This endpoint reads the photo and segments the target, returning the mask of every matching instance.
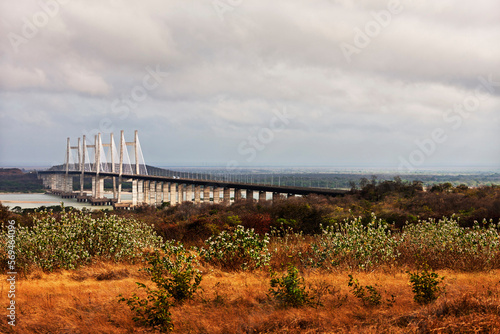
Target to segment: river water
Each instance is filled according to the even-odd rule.
[[[93,206],[85,202],[79,202],[75,199],[63,199],[60,197],[55,195],[35,193],[0,193],[0,203],[5,206],[7,206],[11,209],[17,206],[23,209],[28,208],[37,208],[41,206],[52,206],[61,205],[61,201],[66,208],[70,206],[80,209],[85,208],[94,210],[107,209],[112,209],[112,206]],[[125,200],[131,200],[131,194],[128,193],[122,194],[122,198]],[[112,194],[106,194],[106,197],[112,197]]]

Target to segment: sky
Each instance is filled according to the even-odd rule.
[[[49,166],[64,162],[67,136],[75,146],[79,137],[93,138],[100,132],[105,144],[111,132],[117,142],[123,129],[126,141],[131,141],[137,129],[146,164],[158,166],[225,166],[232,169],[244,166],[348,166],[396,168],[406,171],[438,166],[500,166],[500,3],[496,0],[457,1],[301,0],[191,0],[88,0],[25,0],[16,2],[0,0],[0,166]]]

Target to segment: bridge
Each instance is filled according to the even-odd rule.
[[[207,174],[184,175],[185,173],[150,166],[145,164],[138,136],[137,129],[134,134],[134,140],[130,142],[125,141],[124,130],[120,134],[119,152],[116,148],[112,132],[108,144],[103,144],[101,134],[95,135],[93,144],[87,144],[87,137],[79,138],[76,146],[72,146],[68,137],[65,161],[63,165],[54,166],[47,170],[38,172],[38,176],[50,193],[59,195],[64,198],[75,198],[79,201],[88,202],[94,205],[112,205],[116,208],[131,208],[143,205],[161,206],[164,202],[174,205],[187,201],[197,204],[206,203],[223,203],[228,204],[242,200],[254,201],[254,192],[258,193],[258,201],[267,201],[267,193],[272,193],[272,200],[299,195],[305,196],[312,194],[331,196],[340,196],[345,194],[346,190],[308,187],[286,186],[270,184],[263,184],[231,179],[229,175],[221,180]],[[105,197],[104,184],[105,179],[112,180],[112,197]],[[131,199],[124,200],[123,183],[131,183]],[[85,190],[85,178],[92,178],[92,188],[90,192]],[[73,191],[74,177],[81,179],[79,191]],[[74,156],[76,151],[76,160]]]

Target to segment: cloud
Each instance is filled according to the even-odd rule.
[[[62,2],[55,13],[16,49],[8,38],[13,33],[23,37],[23,31],[44,8],[37,0],[0,6],[3,16],[0,26],[0,34],[5,37],[0,42],[0,131],[9,136],[9,145],[0,142],[1,161],[26,161],[24,155],[31,150],[25,138],[38,138],[40,152],[56,157],[54,142],[87,134],[114,132],[116,140],[119,130],[139,130],[146,159],[163,163],[201,160],[226,162],[239,157],[238,144],[268,125],[274,108],[285,108],[296,116],[255,159],[255,164],[329,164],[398,165],[400,156],[408,156],[415,148],[415,141],[425,139],[436,127],[445,129],[450,139],[426,159],[426,164],[465,164],[468,156],[479,164],[497,164],[499,160],[486,152],[495,150],[499,130],[491,125],[500,105],[500,45],[500,4],[492,0],[457,3],[453,1],[425,2],[401,1],[401,10],[390,17],[377,34],[371,33],[368,43],[347,61],[340,46],[344,43],[355,45],[355,40],[388,11],[389,1],[308,0],[267,2],[262,0],[235,2],[221,15],[210,1],[151,0],[138,3],[130,0],[92,1]],[[466,118],[452,108],[474,94],[480,82],[479,77],[492,82],[483,92],[481,104]],[[166,73],[154,88],[144,90],[144,80],[150,73],[150,68]],[[131,99],[141,88],[147,93],[140,101]],[[454,122],[445,121],[446,113],[456,118]]]

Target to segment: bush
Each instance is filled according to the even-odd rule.
[[[406,226],[401,237],[400,252],[407,262],[419,263],[421,257],[433,268],[449,268],[463,270],[488,270],[500,267],[500,225],[484,221],[481,225],[476,222],[473,228],[466,228],[460,227],[458,219],[453,218],[444,218],[437,221],[432,219]]]
[[[142,325],[165,332],[171,331],[174,327],[171,316],[170,308],[174,305],[174,301],[180,303],[188,299],[191,299],[198,289],[202,280],[202,276],[200,271],[194,268],[197,263],[196,256],[189,253],[180,243],[166,242],[162,248],[162,252],[157,250],[148,256],[148,261],[149,267],[142,269],[150,274],[150,279],[156,286],[158,290],[152,290],[144,284],[136,282],[139,288],[145,290],[147,297],[141,299],[135,293],[129,298],[125,298],[120,295],[119,302],[125,302],[136,315],[133,320]]]
[[[273,271],[271,274],[271,282],[270,280],[271,287],[269,290],[270,295],[274,297],[283,307],[299,307],[307,304],[311,304],[311,299],[306,290],[303,277],[300,277],[298,269],[292,265],[288,265],[287,274],[278,279]]]
[[[316,241],[311,244],[311,256],[305,259],[306,263],[313,266],[323,267],[336,266],[341,264],[345,264],[350,268],[354,268],[369,269],[380,264],[392,261],[397,258],[398,254],[397,248],[399,241],[393,237],[387,223],[381,220],[377,220],[373,214],[370,220],[364,225],[361,218],[356,218],[350,221],[345,221],[342,223],[335,223],[323,230],[323,234],[316,237]]]
[[[189,253],[181,243],[167,242],[163,247],[163,254],[156,250],[148,259],[149,267],[144,270],[151,275],[151,281],[155,283],[160,290],[164,290],[175,299],[176,302],[182,302],[187,299],[191,299],[199,287],[202,279],[202,275],[200,271],[193,266],[197,264],[196,256]]]
[[[210,237],[205,243],[208,247],[199,249],[199,253],[203,260],[212,264],[220,266],[221,268],[233,270],[240,269],[244,270],[257,268],[268,265],[270,260],[270,254],[268,250],[269,237],[266,233],[262,238],[251,229],[246,229],[239,224],[233,232],[223,231],[219,235]]]
[[[414,300],[419,304],[428,304],[436,300],[441,294],[445,289],[438,285],[441,284],[445,277],[440,277],[436,272],[430,271],[427,265],[425,265],[422,271],[413,273],[409,272],[408,273],[410,277],[410,281],[414,295]]]
[[[95,259],[117,261],[134,261],[141,258],[145,251],[159,247],[162,239],[155,234],[152,227],[134,220],[120,218],[114,215],[101,217],[94,219],[88,214],[77,211],[67,212],[63,210],[59,219],[51,212],[43,211],[32,217],[33,223],[31,227],[18,226],[16,233],[16,266],[25,273],[36,267],[50,271],[60,268],[65,269],[71,269],[90,263]],[[0,239],[2,244],[0,256],[1,263],[5,264],[7,257],[6,249],[7,235],[6,229],[2,228]]]
[[[152,290],[148,288],[144,284],[136,282],[139,288],[146,290],[147,298],[143,299],[139,298],[135,293],[129,299],[122,297],[118,300],[121,302],[125,302],[136,315],[132,319],[141,325],[155,329],[158,329],[160,332],[165,333],[172,331],[174,327],[171,316],[170,308],[172,305],[171,300],[171,296],[167,291],[162,289],[156,290]]]
[[[364,286],[360,285],[357,279],[354,279],[352,275],[348,275],[350,279],[348,285],[352,289],[351,291],[355,297],[361,300],[365,306],[377,306],[381,304],[381,299],[382,299],[381,295],[374,286],[368,285]]]

